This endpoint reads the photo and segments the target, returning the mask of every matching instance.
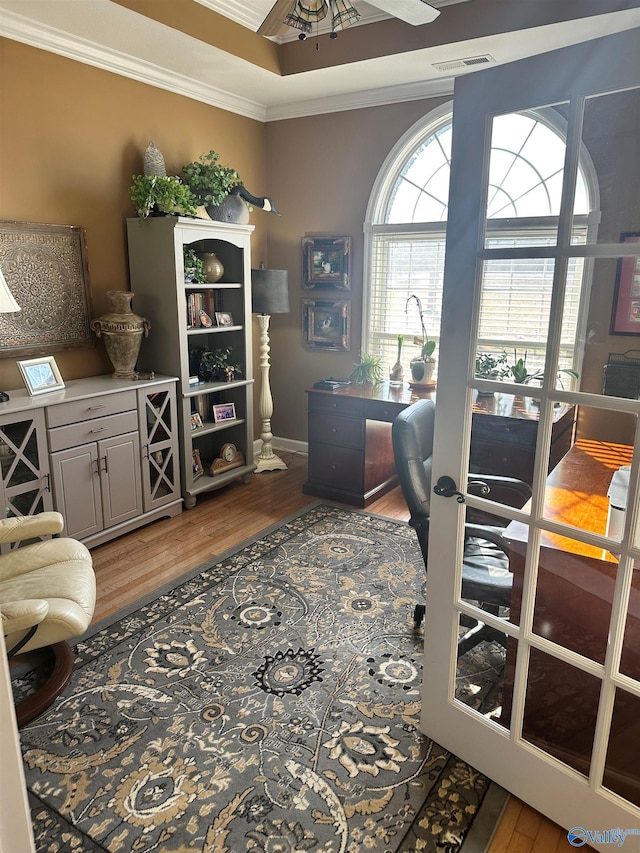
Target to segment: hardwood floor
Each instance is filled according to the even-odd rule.
[[[280,520],[315,502],[315,498],[302,494],[302,486],[307,476],[307,456],[278,451],[289,470],[262,473],[254,476],[249,484],[238,481],[220,490],[199,497],[195,507],[174,518],[159,521],[105,544],[92,549],[98,592],[94,622],[100,621],[208,560],[219,555]],[[572,850],[564,831],[512,796],[487,853],[559,853]],[[369,506],[367,510],[393,519],[408,520],[408,510],[398,487]]]

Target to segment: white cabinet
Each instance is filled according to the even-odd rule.
[[[182,511],[175,379],[167,377],[138,381],[116,380],[109,375],[67,382],[64,390],[32,398],[22,391],[12,391],[10,401],[0,404],[0,495],[4,501],[5,515],[24,515],[55,508],[65,519],[64,533],[93,546],[161,517],[175,515]]]
[[[151,334],[144,342],[139,361],[140,369],[179,376],[180,442],[183,496],[187,507],[194,507],[198,493],[218,488],[239,477],[248,479],[256,468],[253,462],[253,378],[252,374],[250,237],[254,227],[178,217],[154,217],[141,222],[137,219],[127,220],[130,276],[134,310],[151,321]],[[185,282],[183,258],[184,247],[215,253],[225,269],[219,282],[203,284]],[[240,368],[231,382],[221,377],[191,385],[189,379],[197,371],[198,353],[202,351],[229,350],[232,363]],[[218,420],[214,419],[214,406],[232,404],[234,417]],[[230,444],[239,452],[235,465],[221,460],[223,449],[227,453]],[[194,312],[188,309],[200,305],[206,314],[206,325],[193,320]],[[216,315],[224,314],[230,322],[216,322]],[[192,417],[195,413],[201,423],[192,428]]]

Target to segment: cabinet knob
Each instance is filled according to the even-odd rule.
[[[337,428],[333,427],[331,430],[332,433],[335,434],[337,433]]]

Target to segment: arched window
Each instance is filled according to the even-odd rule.
[[[406,364],[418,350],[411,338],[422,334],[415,303],[406,304],[412,293],[420,297],[428,335],[438,341],[440,322],[451,151],[452,116],[451,103],[444,105],[414,126],[397,144],[384,163],[372,191],[365,226],[365,281],[362,350],[380,356],[390,366],[396,359],[398,333],[406,336],[403,358]],[[496,117],[493,128],[489,183],[487,247],[553,245],[556,241],[565,148],[565,123],[559,111],[547,109]],[[543,366],[548,310],[553,280],[552,259],[500,260],[485,281],[479,332],[480,350],[507,353],[509,364],[527,352],[527,366],[533,370]],[[585,333],[584,309],[591,273],[589,261],[573,259],[566,294],[560,366],[580,371],[580,349],[575,344]],[[572,241],[584,243],[590,228],[597,228],[599,200],[595,173],[587,152],[582,150],[575,198]]]

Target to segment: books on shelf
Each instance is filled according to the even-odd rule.
[[[194,328],[201,326],[200,317],[202,312],[210,318],[214,317],[216,312],[221,310],[219,294],[213,290],[205,290],[207,291],[191,292],[187,293],[186,308],[186,317],[187,327]]]

